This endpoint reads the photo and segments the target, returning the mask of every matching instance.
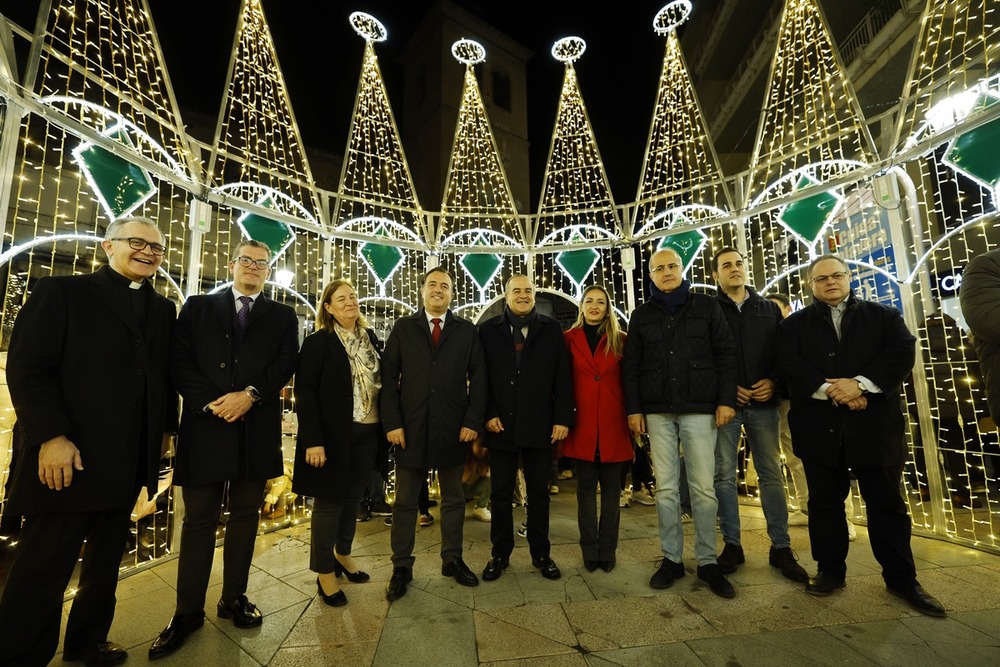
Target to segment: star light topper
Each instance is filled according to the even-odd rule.
[[[554,58],[559,61],[568,64],[572,63],[579,59],[586,50],[586,43],[582,38],[574,36],[570,36],[558,40],[553,45],[551,49],[551,53]]]
[[[690,0],[672,0],[658,11],[653,20],[653,27],[655,32],[659,35],[666,35],[671,32],[676,30],[690,15],[692,8],[692,4]]]
[[[378,19],[371,15],[360,11],[356,11],[349,15],[349,21],[355,32],[368,41],[375,42],[381,42],[387,40],[387,31],[384,25]]]
[[[473,40],[464,38],[455,42],[452,46],[452,55],[460,62],[469,66],[484,62],[486,58],[486,50],[482,45]]]

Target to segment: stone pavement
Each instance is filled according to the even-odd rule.
[[[388,529],[378,517],[359,525],[353,554],[373,578],[366,584],[341,583],[350,603],[340,608],[327,607],[316,596],[315,575],[307,569],[310,533],[304,524],[259,537],[248,595],[265,615],[263,627],[242,631],[215,616],[214,607],[221,588],[221,553],[217,554],[208,597],[207,622],[178,653],[156,662],[163,667],[216,665],[441,667],[477,665],[559,667],[627,665],[769,665],[1000,665],[1000,557],[932,539],[913,538],[920,581],[950,612],[946,620],[921,616],[885,591],[862,525],[851,548],[846,589],[828,598],[814,598],[768,565],[765,527],[759,507],[745,503],[742,508],[746,562],[731,578],[738,591],[733,601],[716,597],[695,577],[690,524],[686,525],[686,576],[665,592],[651,589],[647,583],[659,560],[655,508],[636,505],[623,510],[617,568],[610,572],[585,572],[578,547],[574,480],[562,480],[560,494],[552,498],[552,556],[564,573],[559,581],[544,580],[531,565],[526,542],[520,538],[509,568],[499,580],[468,589],[440,575],[439,525],[418,529],[414,580],[407,595],[390,606],[383,595],[391,570]],[[130,649],[129,665],[146,664],[148,646],[173,613],[177,560],[171,560],[120,581],[117,614],[110,638]],[[471,504],[465,532],[465,561],[479,574],[490,555],[489,525],[471,519]],[[805,527],[792,527],[792,540],[807,570],[814,573]]]

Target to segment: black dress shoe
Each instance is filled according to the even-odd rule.
[[[817,596],[826,596],[830,595],[837,590],[845,587],[845,581],[842,579],[838,579],[821,571],[814,577],[809,577],[805,589],[807,593]]]
[[[323,589],[318,577],[317,578],[317,588],[318,594],[328,606],[338,607],[346,605],[348,600],[344,592],[340,591],[330,595],[326,594]]]
[[[678,562],[674,562],[665,557],[661,561],[657,570],[651,577],[649,584],[653,589],[666,589],[673,585],[674,581],[685,576],[685,570],[683,564]]]
[[[907,601],[913,609],[919,612],[930,616],[939,617],[946,617],[946,612],[941,603],[928,593],[919,584],[915,583],[911,586],[900,588],[886,588],[889,592]]]
[[[483,571],[483,580],[488,581],[493,581],[499,579],[503,572],[509,565],[509,560],[496,557],[492,557],[488,562]]]
[[[86,665],[117,665],[125,662],[128,656],[126,649],[110,641],[98,642],[97,646],[89,651],[77,652],[70,651],[64,652],[62,658],[64,662],[86,661]]]
[[[340,562],[335,559],[334,562],[334,572],[339,577],[343,574],[351,583],[364,583],[370,581],[370,574],[360,570],[353,572],[348,571]]]
[[[610,573],[614,568],[616,564],[616,560],[612,559],[613,560],[603,561],[600,564],[601,569],[603,569],[606,573]]]
[[[543,556],[536,559],[532,559],[532,565],[540,570],[540,572],[544,578],[555,580],[560,578],[561,573],[558,567],[549,556]]]
[[[584,565],[585,569],[589,572],[593,572],[603,564],[601,562],[594,560],[584,560]]]
[[[148,656],[151,660],[160,658],[172,653],[181,647],[189,635],[204,624],[204,612],[194,614],[184,615],[175,614],[168,625],[153,642],[148,651]]]
[[[460,557],[451,563],[442,563],[442,575],[449,577],[453,577],[460,585],[473,587],[479,585],[479,579],[464,562]]]
[[[217,606],[217,614],[219,618],[232,619],[235,626],[239,628],[252,628],[262,625],[262,615],[255,605],[249,602],[245,595],[241,595],[236,599],[228,603],[221,599]]]
[[[736,594],[734,588],[725,576],[721,568],[718,564],[707,564],[697,566],[697,575],[699,579],[707,583],[711,591],[718,596],[729,599],[734,598]]]
[[[386,599],[391,602],[397,600],[405,595],[407,590],[406,584],[412,581],[412,570],[404,567],[395,567],[386,590]]]

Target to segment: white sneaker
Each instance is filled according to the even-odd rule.
[[[803,512],[799,511],[794,511],[788,515],[788,526],[808,526],[808,518]]]
[[[852,521],[848,519],[847,521],[847,525],[849,541],[856,541],[857,535],[856,528]]]
[[[639,490],[633,490],[631,497],[631,500],[640,504],[648,506],[655,505],[655,501],[652,495],[644,488],[640,488]]]
[[[565,469],[567,470],[562,470],[559,474],[558,478],[561,480],[568,479],[572,479],[574,476],[572,469]]]
[[[693,522],[693,518],[691,514],[687,512],[682,512],[681,515],[681,519],[682,523],[691,523]]]
[[[488,523],[491,522],[491,512],[488,508],[482,507],[483,508],[478,507],[473,510],[472,515],[477,520]]]
[[[552,495],[556,495],[558,494],[560,490],[558,486],[554,484],[550,484],[549,489],[549,494]]]
[[[522,522],[520,527],[518,528],[516,532],[519,537],[526,537],[527,533],[527,527],[526,522]]]
[[[620,495],[619,506],[621,508],[626,508],[630,507],[630,503],[629,498],[625,491],[622,491]]]

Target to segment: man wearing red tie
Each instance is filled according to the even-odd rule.
[[[462,480],[467,450],[483,426],[487,388],[484,359],[475,325],[448,310],[452,297],[453,278],[446,269],[439,267],[425,273],[421,292],[423,309],[397,321],[388,339],[381,363],[382,383],[380,402],[382,422],[389,443],[395,447],[396,479],[396,496],[393,508],[391,539],[393,570],[386,595],[390,602],[402,597],[412,576],[418,495],[430,469],[437,469],[441,490],[441,543],[442,575],[452,577],[463,586],[476,586],[480,581],[462,560],[463,529],[465,508]]]

